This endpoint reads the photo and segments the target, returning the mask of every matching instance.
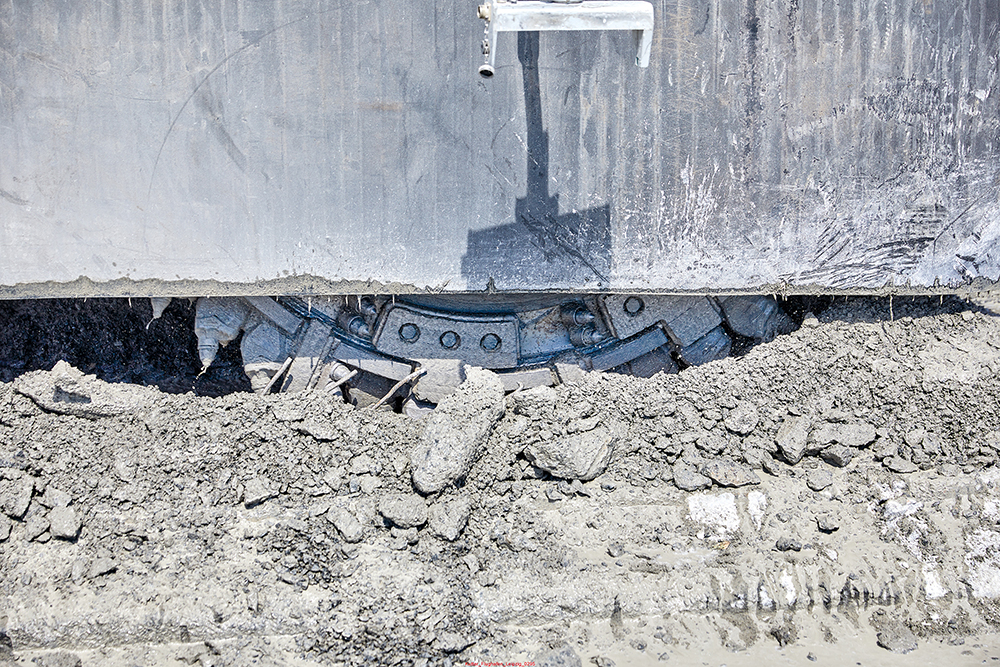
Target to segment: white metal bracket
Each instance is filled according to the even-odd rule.
[[[581,2],[524,0],[490,0],[478,8],[478,16],[486,21],[486,37],[482,46],[487,61],[479,70],[484,77],[492,76],[495,64],[495,47],[497,34],[501,32],[536,31],[571,31],[626,30],[633,31],[637,50],[636,63],[639,67],[647,68],[649,62],[654,24],[653,4],[644,0],[586,0]]]

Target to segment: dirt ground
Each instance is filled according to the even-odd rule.
[[[42,328],[16,338],[27,305],[0,308],[0,496],[0,664],[70,667],[74,665],[598,665],[980,665],[1000,662],[1000,318],[960,300],[835,301],[793,333],[734,358],[647,380],[594,372],[571,384],[504,394],[489,372],[472,373],[458,393],[423,420],[352,407],[321,392],[260,397],[239,390],[238,361],[223,361],[214,388],[199,396],[195,353],[161,351],[185,317],[184,304],[173,306],[139,343],[107,329],[98,354],[74,348],[73,317],[54,322],[64,342],[46,343]],[[120,304],[107,313],[145,331],[148,307],[122,316]]]

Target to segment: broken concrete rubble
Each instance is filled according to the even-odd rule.
[[[915,472],[920,469],[918,466],[903,458],[896,456],[892,456],[883,460],[883,464],[890,470],[897,473],[906,474]]]
[[[39,502],[45,507],[50,508],[65,507],[69,505],[72,500],[70,494],[66,492],[49,485],[46,488],[42,496],[38,498]]]
[[[850,463],[854,456],[854,450],[845,445],[835,444],[823,449],[820,453],[820,457],[829,464],[838,467],[845,467]]]
[[[824,533],[832,533],[839,530],[840,522],[835,517],[835,516],[829,513],[824,513],[817,517],[817,526],[820,531]]]
[[[363,526],[353,514],[345,509],[331,510],[327,515],[328,519],[341,535],[346,542],[350,543],[357,543],[362,539],[364,532]]]
[[[706,462],[700,467],[699,471],[720,486],[735,487],[757,484],[761,483],[756,474],[748,467],[726,458],[719,458]]]
[[[534,661],[536,667],[582,667],[582,662],[579,656],[573,648],[566,644],[562,645],[537,656]]]
[[[250,478],[245,484],[244,491],[244,503],[247,508],[252,508],[276,496],[277,490],[272,482],[263,476]]]
[[[848,423],[824,422],[813,430],[810,434],[810,440],[820,447],[825,447],[835,442],[848,447],[859,448],[865,447],[877,438],[876,429],[869,423]]]
[[[86,375],[64,361],[58,361],[48,373],[39,371],[21,376],[14,384],[15,390],[29,397],[45,410],[60,414],[66,414],[89,418],[99,418],[130,413],[140,409],[156,399],[158,392],[153,388],[142,388],[105,383],[92,375]]]
[[[69,540],[75,540],[81,529],[81,520],[73,508],[63,506],[59,506],[52,509],[47,516],[50,524],[49,529],[53,537]]]
[[[833,482],[833,475],[827,470],[821,469],[817,469],[811,471],[808,473],[806,483],[809,488],[814,491],[821,491],[830,486]]]
[[[793,465],[800,462],[805,453],[809,435],[809,422],[806,418],[793,416],[785,419],[779,427],[775,439],[779,451],[784,459],[789,463]]]
[[[879,646],[893,653],[906,654],[915,651],[918,647],[917,638],[910,628],[899,619],[893,617],[882,608],[872,613],[870,621],[877,632],[876,639]]]
[[[596,424],[581,432],[534,441],[525,448],[525,456],[538,467],[556,477],[564,479],[592,480],[604,472],[614,451],[618,438],[614,425]]]
[[[383,517],[399,528],[417,528],[424,525],[428,519],[428,510],[427,505],[423,498],[414,494],[393,494],[384,496],[379,500],[378,508]]]
[[[17,479],[13,480],[0,480],[0,504],[4,513],[12,519],[21,519],[26,513],[30,503],[34,487],[31,479]]]
[[[413,484],[418,491],[426,494],[438,492],[467,474],[473,462],[481,453],[490,434],[505,412],[504,390],[502,384],[495,374],[480,368],[467,368],[466,373],[467,379],[452,395],[445,398],[434,412],[425,422],[419,444],[415,447],[410,456]]]
[[[711,487],[712,481],[710,478],[698,472],[697,467],[684,461],[680,461],[673,466],[672,471],[674,484],[680,489],[686,491],[694,491]]]
[[[47,517],[41,513],[36,513],[26,518],[25,527],[25,532],[27,540],[33,540],[37,539],[45,533],[49,529],[50,523]]]
[[[442,539],[449,541],[456,541],[466,527],[471,512],[471,502],[468,496],[463,495],[458,497],[440,501],[431,506],[429,513],[428,528],[433,534]]]
[[[916,637],[915,660],[982,663],[998,653],[1000,481],[994,435],[1000,423],[985,407],[1000,390],[998,376],[984,372],[968,385],[953,380],[915,354],[891,357],[894,351],[954,343],[984,368],[1000,367],[994,320],[946,315],[926,321],[849,324],[834,318],[733,359],[646,380],[589,372],[574,385],[514,392],[465,472],[435,492],[419,495],[410,455],[425,426],[400,415],[355,409],[318,392],[277,396],[158,396],[153,412],[88,418],[42,411],[33,400],[0,383],[0,537],[3,555],[0,610],[17,659],[26,664],[60,646],[93,665],[165,664],[180,655],[223,664],[391,664],[548,660],[629,665],[772,660],[781,642],[790,658],[835,664],[847,646],[867,665],[891,657],[879,643],[907,650],[871,612],[882,608]],[[603,472],[593,482],[561,479],[531,463],[528,448],[611,427],[618,437]],[[863,422],[877,429],[874,441],[862,446],[808,440],[815,429]],[[82,526],[73,542],[58,538],[54,512],[60,507],[74,511]],[[797,462],[778,434],[795,419],[806,425]],[[39,540],[28,541],[27,521],[36,515],[50,521]],[[757,483],[721,488],[732,476],[750,472]],[[871,359],[883,353],[905,369],[885,370]],[[875,455],[884,442],[895,446],[883,465]],[[8,504],[25,507],[21,518],[7,518]],[[494,390],[466,394],[471,404]]]
[[[724,424],[729,431],[742,436],[746,436],[753,432],[759,422],[759,413],[754,405],[747,403],[743,403],[734,408],[724,420]]]

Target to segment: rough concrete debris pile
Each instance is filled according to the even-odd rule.
[[[125,386],[141,398],[132,409],[100,415],[57,411],[19,385],[0,385],[0,586],[18,605],[1,611],[19,658],[85,639],[102,647],[172,644],[223,640],[209,657],[223,664],[280,663],[288,655],[351,664],[520,660],[555,666],[615,660],[621,665],[685,659],[685,643],[714,642],[723,653],[807,641],[818,655],[833,640],[867,642],[873,651],[921,651],[933,641],[943,650],[981,650],[956,643],[1000,628],[1000,475],[997,471],[1000,418],[991,407],[1000,390],[997,320],[944,313],[919,319],[867,323],[821,322],[734,359],[648,380],[593,373],[572,385],[505,393],[495,374],[466,367],[466,381],[425,421],[353,408],[320,391],[296,395],[167,396]],[[938,362],[962,351],[960,378]],[[31,375],[37,386],[54,387],[51,373]]]
[[[99,380],[94,376],[85,374],[64,361],[58,361],[50,372],[39,371],[20,376],[14,384],[15,390],[31,398],[43,409],[50,412],[90,418],[108,417],[133,412],[153,402],[160,396],[157,389],[107,383]]]
[[[3,469],[0,481],[0,507],[3,513],[0,517],[0,541],[8,539],[13,527],[12,520],[23,522],[25,538],[45,543],[54,537],[65,540],[75,540],[80,532],[82,524],[81,519],[75,508],[70,506],[72,499],[69,493],[50,485],[46,486],[44,481],[12,469]]]
[[[597,413],[593,404],[583,402],[568,407],[554,388],[539,387],[534,389],[516,393],[510,398],[514,413],[531,421],[531,425],[525,434],[524,454],[534,465],[555,477],[564,479],[590,481],[605,471],[611,459],[621,432],[620,424]]]

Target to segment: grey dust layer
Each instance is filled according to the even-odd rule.
[[[591,372],[573,383],[506,394],[491,372],[471,370],[461,388],[425,420],[352,407],[324,393],[209,398],[101,382],[63,363],[0,385],[0,663],[49,665],[434,664],[535,660],[538,665],[686,664],[692,660],[731,664],[929,663],[980,664],[1000,655],[1000,470],[1000,320],[976,309],[957,312],[915,310],[897,301],[893,313],[833,307],[795,332],[743,355],[649,380]]]

